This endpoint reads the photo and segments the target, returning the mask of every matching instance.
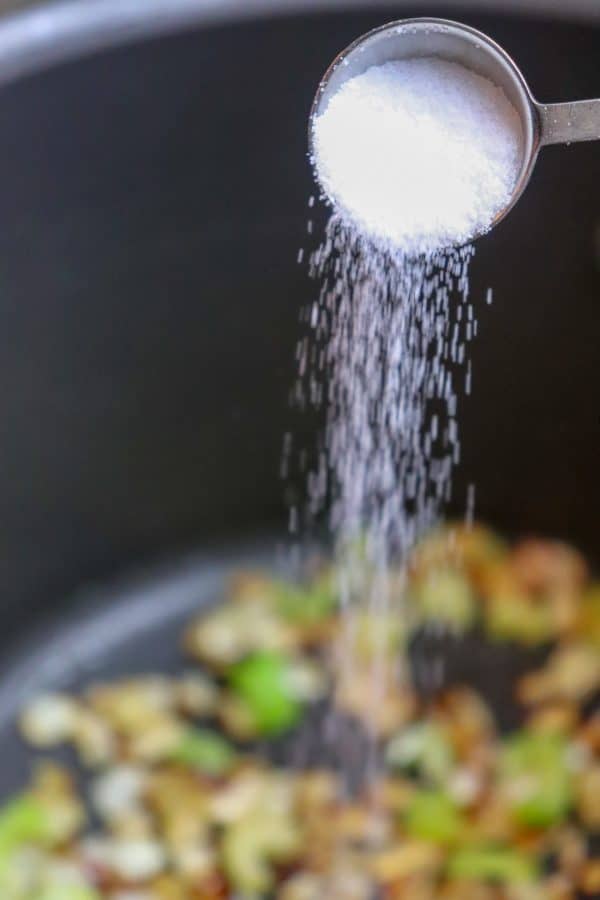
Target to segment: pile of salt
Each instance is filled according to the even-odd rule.
[[[364,233],[394,246],[408,256],[464,244],[490,228],[496,216],[508,205],[521,169],[523,135],[519,116],[501,89],[486,79],[460,65],[431,57],[384,63],[346,81],[313,123],[314,160],[320,182],[338,210]]]

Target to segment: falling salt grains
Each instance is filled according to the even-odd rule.
[[[337,211],[367,234],[412,255],[466,243],[488,230],[499,213],[508,206],[519,174],[522,156],[523,136],[519,115],[500,87],[461,65],[432,57],[386,62],[346,81],[312,123],[314,162],[320,183]]]
[[[288,527],[290,534],[295,534],[298,529],[298,511],[296,507],[291,507],[289,511],[289,516]]]
[[[467,364],[467,367],[465,379],[465,392],[467,395],[471,395],[472,385],[472,365],[470,359]]]
[[[297,348],[298,376],[294,397],[299,408],[321,407],[325,424],[313,465],[302,455],[308,494],[307,509],[290,511],[290,529],[297,533],[300,523],[326,517],[334,544],[343,612],[339,638],[342,679],[359,665],[374,725],[384,702],[407,676],[409,663],[396,657],[392,669],[384,640],[374,650],[370,672],[356,655],[356,615],[401,617],[406,611],[406,563],[417,541],[441,520],[452,497],[453,471],[460,461],[459,394],[472,392],[470,342],[477,334],[477,316],[469,295],[469,270],[474,251],[469,242],[487,229],[509,201],[517,179],[523,139],[519,117],[502,91],[489,81],[455,64],[429,58],[386,63],[347,81],[312,123],[313,162],[321,185],[334,208],[321,244],[310,256],[310,273],[320,284],[319,298],[304,312],[305,333]],[[431,657],[420,661],[437,686],[443,676],[443,660]],[[334,719],[326,724],[335,743],[347,744]],[[475,497],[472,485],[467,496],[467,520],[472,522]],[[376,740],[372,741],[369,766],[376,766]]]
[[[473,527],[475,516],[475,505],[476,491],[474,483],[470,483],[467,490],[467,499],[465,517],[465,524],[469,527]]]
[[[326,383],[324,450],[309,482],[309,504],[313,515],[325,510],[331,500],[329,523],[334,541],[340,550],[365,540],[371,560],[382,570],[393,560],[405,559],[419,537],[438,522],[451,491],[451,474],[460,457],[456,376],[452,370],[466,360],[466,342],[476,321],[472,307],[467,303],[468,269],[474,251],[469,247],[451,249],[412,260],[379,246],[335,214],[328,224],[324,242],[311,259],[311,274],[322,283],[317,316],[313,305],[308,321],[313,328],[308,340],[320,348],[309,371],[300,366],[299,376],[310,406],[310,381]]]

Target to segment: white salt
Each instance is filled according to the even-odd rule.
[[[321,184],[340,213],[365,233],[410,255],[465,244],[491,227],[496,216],[509,204],[521,168],[523,137],[519,116],[501,89],[486,79],[460,65],[432,57],[390,62],[372,68],[344,83],[313,123],[314,161]]]
[[[453,248],[417,259],[380,249],[354,226],[334,215],[328,224],[324,242],[311,258],[311,274],[321,282],[319,302],[313,306],[306,321],[308,332],[299,343],[297,401],[302,408],[315,404],[311,384],[326,384],[326,392],[318,394],[316,406],[325,403],[325,428],[315,469],[308,478],[309,518],[317,519],[328,510],[331,533],[344,561],[344,548],[367,542],[369,561],[384,571],[390,559],[405,561],[418,537],[438,523],[450,493],[453,469],[460,459],[460,438],[457,417],[459,384],[471,391],[471,374],[467,344],[476,320],[469,299],[469,268],[473,253],[472,247]],[[460,381],[458,366],[466,366]]]

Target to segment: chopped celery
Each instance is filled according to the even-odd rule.
[[[442,791],[429,790],[417,792],[410,802],[406,813],[405,826],[409,836],[442,844],[452,844],[460,838],[464,822],[459,810],[451,798]]]
[[[51,839],[51,830],[46,811],[43,805],[30,794],[23,794],[13,799],[0,809],[0,855],[4,857],[17,847],[25,843],[38,844],[45,844]]]
[[[174,761],[198,770],[209,776],[221,776],[230,770],[236,758],[235,750],[227,740],[217,733],[206,729],[190,729],[172,755]]]
[[[252,655],[231,668],[229,675],[229,684],[236,698],[244,704],[252,717],[258,732],[261,736],[272,736],[283,733],[296,725],[301,718],[302,707],[293,690],[292,663],[289,658],[281,654],[265,652]]]
[[[419,572],[456,562],[469,573],[501,560],[507,554],[507,546],[504,541],[483,525],[465,525],[461,523],[454,523],[434,530],[417,545],[412,562]]]
[[[444,570],[427,572],[416,586],[415,597],[417,604],[417,612],[427,621],[431,620],[444,623],[463,633],[472,626],[476,617],[476,604],[474,592],[467,578],[456,571],[446,569]]]
[[[33,895],[32,900],[101,900],[101,895],[93,888],[82,885],[69,884],[61,885],[56,884],[41,889]]]
[[[276,589],[277,609],[283,617],[299,625],[315,625],[327,618],[336,610],[337,600],[330,583],[326,580],[322,579],[311,586],[305,587],[283,583],[278,584]]]
[[[506,792],[518,822],[528,827],[545,828],[558,824],[567,816],[572,802],[572,788],[570,771],[568,765],[568,746],[563,737],[556,734],[538,733],[522,731],[505,741],[500,760],[500,769]]]
[[[487,630],[491,637],[500,640],[513,640],[520,643],[533,646],[545,643],[555,637],[556,627],[552,610],[548,604],[535,602],[526,597],[503,595],[497,595],[489,599],[486,610],[486,624]]]
[[[533,881],[538,874],[536,862],[530,857],[516,850],[509,848],[483,847],[461,848],[451,857],[448,867],[448,874],[451,878],[471,880],[500,882],[509,884]]]
[[[293,822],[285,817],[274,815],[252,815],[233,824],[224,834],[222,849],[224,867],[228,877],[235,889],[246,897],[262,896],[270,891],[274,885],[274,875],[271,863],[285,862],[293,858],[300,848],[299,834]]]
[[[406,770],[415,770],[427,779],[434,782],[444,782],[452,770],[454,759],[453,750],[442,729],[434,723],[428,722],[421,722],[409,726],[390,741],[386,751],[386,761],[391,767]]]

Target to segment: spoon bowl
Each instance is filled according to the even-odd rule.
[[[330,195],[320,180],[314,147],[314,121],[326,108],[330,100],[348,80],[362,74],[370,68],[394,61],[427,57],[434,57],[458,64],[484,77],[502,89],[520,117],[522,129],[521,156],[520,168],[509,203],[493,218],[491,228],[503,220],[517,203],[529,183],[541,147],[548,144],[600,139],[600,99],[573,103],[542,105],[536,101],[522,73],[510,55],[487,35],[461,23],[435,18],[416,18],[391,22],[361,36],[335,58],[319,84],[310,115],[309,146],[317,180],[330,205],[336,206],[336,198]]]

